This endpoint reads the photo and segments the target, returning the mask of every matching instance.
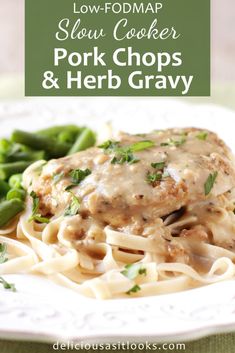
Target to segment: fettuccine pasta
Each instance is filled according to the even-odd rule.
[[[235,252],[234,248],[235,232],[234,204],[235,200],[235,170],[233,157],[226,145],[213,133],[196,129],[170,129],[145,135],[130,135],[121,133],[117,140],[110,140],[100,145],[67,157],[52,160],[47,163],[43,161],[34,163],[24,172],[23,184],[27,192],[26,208],[18,217],[0,231],[0,242],[7,245],[8,261],[0,265],[0,274],[19,273],[28,273],[46,276],[57,283],[68,287],[85,296],[101,299],[148,296],[179,291],[234,278],[235,274]]]

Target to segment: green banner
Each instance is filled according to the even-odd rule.
[[[146,1],[64,0],[25,0],[25,39],[26,43],[25,58],[25,96],[206,96],[210,95],[210,0],[178,0]]]

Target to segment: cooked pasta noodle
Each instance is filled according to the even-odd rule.
[[[137,158],[133,164],[128,159],[120,160],[120,150],[100,148],[95,147],[86,151],[45,164],[41,161],[32,165],[25,171],[23,180],[25,188],[28,192],[25,211],[9,225],[0,231],[0,242],[7,245],[8,261],[0,265],[0,274],[19,273],[28,273],[44,275],[61,285],[66,286],[86,296],[102,299],[147,296],[179,291],[234,278],[235,274],[235,226],[234,203],[235,169],[232,154],[214,133],[207,132],[207,142],[197,138],[199,129],[186,129],[182,130],[170,130],[145,136],[143,141],[154,141],[155,145],[142,150],[134,147],[128,158]],[[36,219],[32,219],[33,198],[28,195],[33,190],[41,205],[38,211],[44,217],[49,217],[48,223],[41,223]],[[142,137],[121,134],[120,140],[125,147],[143,140]],[[71,171],[76,170],[84,171],[90,168],[83,179],[71,186]],[[212,183],[208,194],[206,189],[209,177],[216,171],[217,180]],[[58,183],[53,182],[53,175],[62,171],[65,175]],[[180,142],[182,135],[187,140]]]

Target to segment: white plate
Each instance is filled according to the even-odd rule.
[[[59,286],[41,277],[22,275],[7,275],[5,279],[16,284],[17,289],[16,293],[1,291],[0,300],[0,338],[17,339],[27,339],[39,341],[97,341],[117,341],[121,340],[166,342],[171,341],[184,341],[219,332],[228,332],[235,329],[235,281],[229,281],[179,293],[145,298],[101,301],[85,298],[70,290]],[[235,113],[219,107],[211,106],[188,105],[179,100],[159,99],[101,98],[66,99],[49,98],[0,103],[0,134],[6,136],[15,128],[32,130],[55,124],[74,122],[88,125],[96,129],[107,121],[112,121],[114,127],[133,132],[146,132],[153,129],[176,126],[195,126],[209,128],[219,133],[222,138],[235,150],[234,127]]]

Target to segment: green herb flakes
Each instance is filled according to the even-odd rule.
[[[218,174],[217,170],[216,172],[210,174],[207,179],[204,185],[204,191],[206,196],[210,193],[213,187],[215,182],[218,175]]]
[[[141,287],[138,285],[134,285],[131,289],[126,292],[129,296],[130,295],[133,293],[136,293],[141,290]]]
[[[117,141],[108,140],[106,141],[102,144],[97,147],[102,149],[106,150],[104,151],[112,150],[118,147],[119,147],[119,142]]]
[[[146,149],[150,148],[154,146],[154,142],[149,140],[145,140],[136,142],[131,145],[122,147],[120,146],[120,142],[108,140],[104,143],[101,145],[97,147],[102,148],[103,148],[105,152],[110,154],[113,153],[115,154],[111,160],[111,164],[122,164],[126,163],[128,164],[132,164],[136,163],[140,161],[133,153],[142,151]]]
[[[72,184],[68,185],[65,189],[65,191],[67,191],[74,187],[79,185],[87,176],[91,174],[91,170],[89,169],[81,170],[83,169],[74,169],[68,174],[71,176],[72,180]]]
[[[148,173],[146,179],[148,183],[154,183],[158,181],[161,181],[162,179],[162,173]]]
[[[180,140],[174,140],[171,138],[167,140],[169,141],[161,143],[160,146],[170,146],[170,147],[172,146],[179,147],[183,145],[184,143],[185,145],[186,139],[183,135]]]
[[[73,216],[77,215],[80,209],[80,202],[78,198],[71,192],[72,200],[70,204],[65,211],[64,216]]]
[[[195,136],[200,140],[205,141],[207,139],[208,135],[208,133],[204,131],[203,131],[199,133]]]
[[[7,260],[8,262],[8,259],[6,255],[7,251],[7,245],[4,243],[0,243],[0,264],[5,263]]]
[[[135,143],[130,146],[129,145],[129,150],[130,148],[131,152],[135,152],[142,151],[149,148],[153,147],[155,145],[153,141],[147,140],[143,140],[145,141],[140,141]]]
[[[16,292],[16,289],[14,284],[13,283],[9,283],[2,277],[0,277],[0,284],[2,284],[3,288],[9,290],[13,292]]]
[[[134,264],[130,264],[126,265],[124,269],[121,273],[125,276],[131,280],[135,279],[138,275],[146,275],[146,268],[143,267],[143,264],[135,263]]]
[[[164,169],[165,165],[165,162],[158,162],[154,163],[151,163],[151,166],[155,169],[160,170]]]
[[[128,151],[118,152],[113,158],[112,157],[111,164],[122,164],[127,163],[131,165],[132,164],[139,162],[139,159],[134,156],[133,153],[132,153]]]
[[[33,190],[30,194],[31,197],[33,201],[32,212],[32,214],[29,219],[29,222],[34,221],[41,223],[49,223],[50,220],[48,218],[44,217],[43,218],[39,212],[38,214],[39,208],[39,198]]]

